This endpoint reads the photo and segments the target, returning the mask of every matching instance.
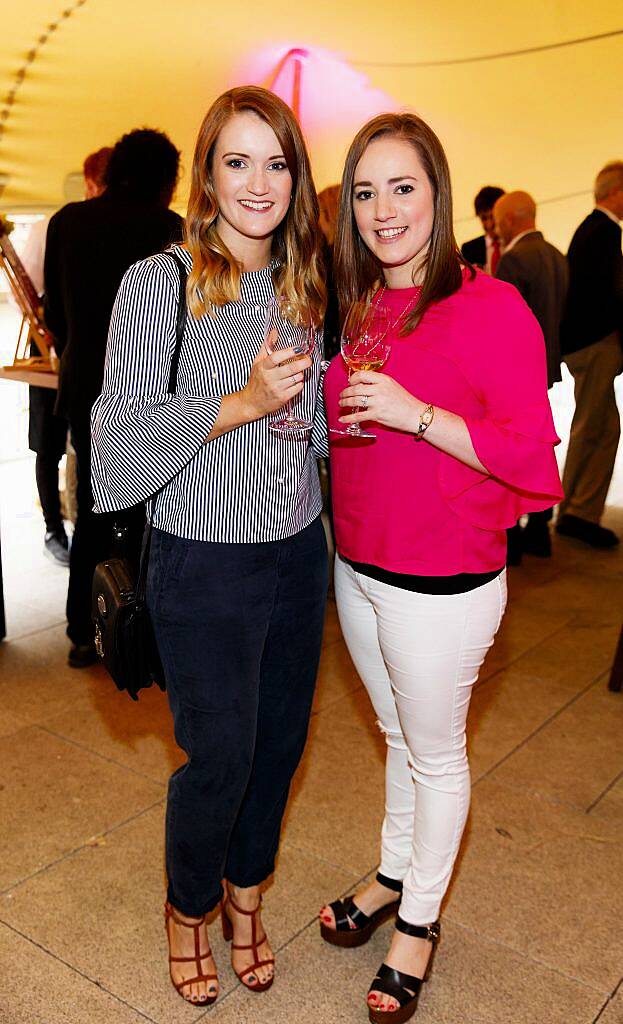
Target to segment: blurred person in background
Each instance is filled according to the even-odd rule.
[[[503,188],[488,185],[484,187],[479,191],[474,200],[475,213],[482,223],[484,234],[464,243],[461,248],[462,254],[468,262],[489,274],[495,275],[501,254],[501,247],[500,242],[496,235],[493,213],[494,204],[504,193]]]
[[[64,525],[60,502],[58,472],[60,462],[66,450],[68,424],[65,418],[55,415],[56,392],[50,388],[29,386],[29,448],[36,453],[35,469],[37,489],[45,523],[44,550],[49,557],[61,565],[69,567],[69,544]],[[44,295],[44,258],[49,218],[43,217],[32,225],[20,257],[26,271],[40,297]],[[101,194],[104,189],[105,175],[112,148],[104,147],[86,157],[83,166],[85,189],[85,199],[89,200]]]
[[[169,208],[178,178],[179,152],[165,134],[144,128],[124,135],[114,147],[108,165],[103,193],[87,202],[69,203],[52,217],[48,229],[44,269],[46,322],[53,335],[60,362],[57,413],[68,420],[77,460],[77,518],[70,554],[70,571],[67,605],[68,635],[71,642],[69,665],[80,669],[96,659],[91,618],[91,587],[95,565],[111,553],[113,526],[126,536],[128,558],[138,559],[144,519],[143,506],[112,516],[95,516],[91,485],[90,410],[102,387],[108,327],[115,297],[125,271],[133,264],[160,251],[183,236],[183,220]]]
[[[561,503],[556,528],[558,533],[578,539],[596,548],[612,548],[619,544],[618,535],[600,524],[614,468],[620,434],[620,419],[613,382],[623,369],[623,260],[620,222],[623,217],[623,160],[606,164],[597,176],[594,189],[595,208],[576,229],[568,253],[570,280],[568,298],[561,328],[561,342],[563,357],[574,379],[576,404],[563,476],[564,499]]]
[[[536,203],[526,191],[514,191],[499,197],[494,207],[495,232],[503,246],[503,252],[494,276],[515,286],[522,296],[540,324],[544,336],[547,360],[548,389],[561,380],[560,329],[568,287],[568,266],[565,256],[545,239],[536,226]],[[543,557],[551,556],[551,539],[548,525],[554,510],[530,512],[525,529],[518,524],[508,530],[508,564],[519,565],[523,552]]]
[[[318,194],[319,212],[319,225],[326,242],[333,249],[335,236],[335,232],[338,210],[340,187],[338,184],[326,187]]]
[[[319,222],[323,240],[322,249],[325,267],[327,302],[323,328],[323,346],[325,359],[330,360],[340,352],[340,319],[338,298],[334,282],[333,263],[333,255],[340,189],[339,184],[325,187],[318,195],[319,211],[320,211]],[[319,463],[319,471],[323,496],[323,509],[326,513],[333,541],[334,541],[330,475],[330,466],[328,458],[320,458]]]
[[[332,185],[322,190],[318,196],[318,200],[320,212],[319,223],[324,241],[323,251],[326,267],[327,297],[327,305],[324,322],[323,335],[325,358],[330,359],[340,351],[339,310],[336,292],[333,283],[333,250],[340,189],[340,185]]]

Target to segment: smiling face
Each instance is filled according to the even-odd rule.
[[[291,174],[275,132],[266,122],[250,111],[244,111],[233,115],[221,130],[215,144],[211,166],[213,185],[219,209],[216,226],[219,235],[234,255],[245,262],[245,256],[263,247],[269,252],[272,235],[287,214],[293,185]]]
[[[434,199],[432,186],[415,148],[411,143],[398,137],[386,136],[374,140],[368,145],[355,169],[352,200],[355,219],[359,233],[365,244],[381,263],[387,284],[391,287],[409,287],[422,276],[418,272],[429,245],[434,221]]]

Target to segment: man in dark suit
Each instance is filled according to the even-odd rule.
[[[544,335],[547,358],[548,388],[561,379],[560,366],[560,327],[565,305],[569,278],[567,261],[561,252],[545,240],[541,232],[536,229],[536,206],[532,197],[525,191],[514,191],[499,198],[494,207],[495,228],[504,248],[495,276],[514,285],[520,293],[538,320]],[[543,557],[551,556],[551,541],[548,524],[552,516],[552,510],[530,514],[526,528],[521,532],[519,525],[509,531],[509,563],[518,565],[523,551]]]
[[[485,186],[477,194],[474,201],[475,214],[482,222],[484,234],[466,242],[461,247],[461,251],[466,260],[490,274],[495,274],[501,253],[500,243],[495,233],[493,210],[496,201],[504,194],[504,190],[496,186]]]
[[[83,667],[95,661],[91,615],[91,586],[95,565],[110,554],[113,524],[110,516],[94,515],[90,476],[90,412],[102,386],[108,326],[116,294],[124,274],[132,264],[159,251],[182,237],[183,223],[180,217],[168,208],[177,182],[180,154],[164,134],[144,129],[126,134],[114,147],[106,174],[106,189],[100,197],[67,205],[52,217],[48,228],[44,268],[46,322],[55,337],[55,347],[61,359],[57,412],[69,421],[72,442],[77,458],[77,518],[70,555],[70,569],[67,605],[68,635],[72,643],[68,663],[73,667]],[[140,533],[142,509],[125,516],[125,527],[136,535]],[[116,525],[124,517],[114,515]]]
[[[623,160],[607,164],[598,174],[595,184],[595,208],[576,230],[568,254],[570,273],[569,293],[561,330],[562,355],[574,378],[576,403],[563,479],[564,499],[559,508],[557,531],[561,534],[574,537],[598,548],[612,548],[620,542],[614,531],[602,527],[600,523],[614,467],[620,434],[620,419],[615,397],[614,379],[623,369],[623,262],[620,221],[623,217]]]
[[[36,454],[35,470],[37,490],[45,523],[44,549],[47,555],[63,566],[69,567],[69,545],[63,522],[59,490],[59,463],[66,450],[68,426],[66,420],[55,414],[56,392],[52,389],[30,385],[29,390],[29,446]],[[44,288],[43,267],[49,218],[43,218],[32,225],[21,255],[21,260],[39,295],[43,299]],[[105,188],[105,174],[112,150],[109,146],[86,156],[83,166],[86,200],[102,194]],[[31,355],[37,354],[32,347]]]

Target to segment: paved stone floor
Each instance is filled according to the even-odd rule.
[[[364,1022],[364,992],[387,947],[390,931],[386,925],[363,950],[339,951],[320,942],[315,918],[322,901],[344,894],[375,869],[382,807],[383,744],[341,636],[333,602],[329,604],[321,669],[309,742],[288,810],[278,870],[266,893],[266,925],[277,952],[278,980],[269,994],[251,996],[236,983],[216,920],[211,930],[223,995],[209,1012],[184,1005],[168,983],[162,911],[163,885],[162,838],[166,778],[179,761],[163,694],[149,690],[137,705],[118,693],[100,668],[79,672],[68,670],[62,617],[66,575],[42,557],[40,522],[28,505],[29,461],[0,468],[10,636],[0,649],[0,1023],[5,1024],[174,1024],[204,1019],[229,1024]],[[509,611],[473,698],[469,732],[474,784],[472,811],[457,872],[443,914],[443,942],[416,1018],[424,1024],[614,1024],[623,1022],[623,696],[607,692],[606,680],[623,614],[623,552],[597,554],[572,541],[558,540],[551,561],[528,560],[511,574]],[[605,521],[623,532],[623,509],[611,508]]]

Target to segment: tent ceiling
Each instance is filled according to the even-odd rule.
[[[538,2],[465,4],[464,0],[374,3],[369,0],[339,5],[321,0],[277,0],[263,9],[247,2],[217,5],[195,0],[174,4],[149,0],[29,0],[3,9],[0,39],[0,102],[16,88],[0,144],[0,181],[7,180],[0,201],[2,211],[52,208],[62,203],[66,174],[79,170],[85,153],[115,141],[125,130],[144,125],[163,128],[183,151],[184,174],[178,191],[177,206],[184,207],[195,135],[206,108],[222,89],[262,75],[288,46],[320,47],[351,63],[368,78],[370,87],[391,96],[396,107],[413,108],[429,120],[445,143],[453,172],[458,236],[465,237],[474,229],[470,199],[483,182],[530,190],[541,203],[540,222],[550,237],[562,246],[591,202],[590,189],[595,172],[605,161],[622,156],[623,118],[620,101],[623,34],[561,48],[495,59],[417,67],[417,62],[454,61],[502,52],[521,50],[620,30],[621,10],[619,2]],[[359,94],[362,81],[353,74],[351,83],[338,84],[344,120],[322,132],[316,124],[307,130],[319,188],[338,179],[343,156],[360,116]]]

